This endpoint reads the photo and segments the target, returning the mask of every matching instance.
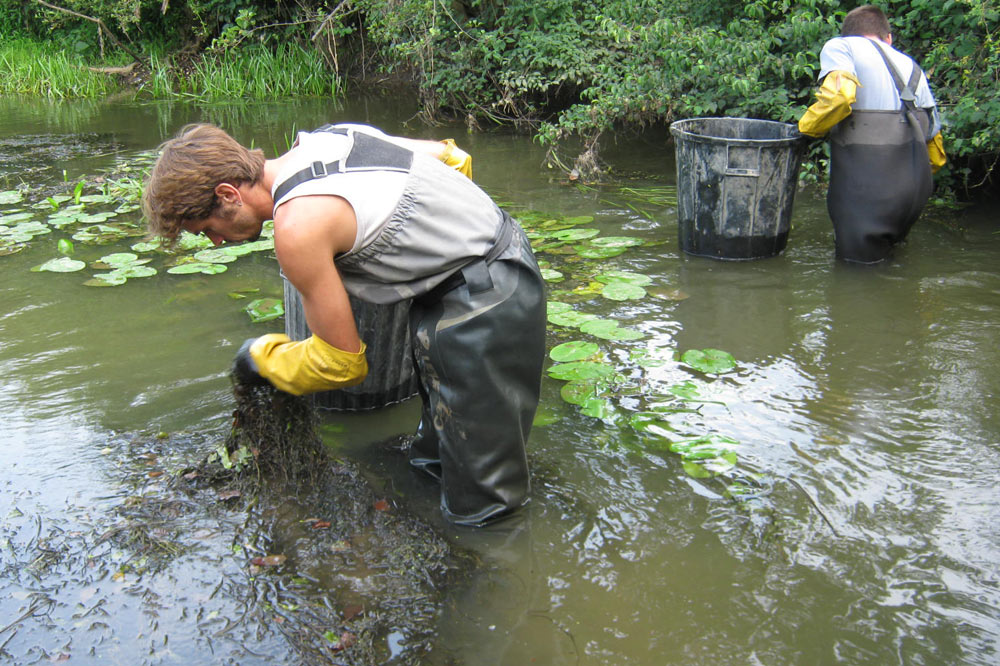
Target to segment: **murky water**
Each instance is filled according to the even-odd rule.
[[[1000,506],[995,489],[1000,466],[1000,230],[996,209],[927,212],[891,263],[870,269],[837,265],[821,192],[799,191],[788,250],[776,259],[734,263],[687,257],[678,251],[676,212],[668,205],[636,205],[609,188],[580,191],[542,167],[543,150],[526,138],[420,126],[406,105],[305,103],[233,107],[83,103],[51,105],[0,99],[0,190],[30,185],[26,204],[45,198],[60,186],[112,170],[193,120],[217,121],[269,153],[284,150],[292,130],[340,120],[371,122],[391,132],[456,137],[475,156],[476,180],[511,209],[591,216],[604,234],[665,240],[605,261],[611,267],[652,275],[651,292],[687,295],[617,303],[594,297],[579,306],[645,332],[642,342],[599,342],[609,358],[625,358],[629,349],[722,349],[736,356],[738,369],[709,381],[672,360],[647,374],[654,386],[695,379],[711,401],[675,423],[680,435],[720,434],[738,441],[739,465],[727,476],[695,480],[677,455],[650,445],[628,427],[588,417],[560,398],[561,381],[544,378],[542,411],[549,417],[532,435],[533,501],[521,519],[498,529],[470,532],[440,526],[433,487],[409,471],[403,457],[379,442],[414,427],[418,407],[410,402],[378,414],[328,415],[326,436],[338,455],[360,461],[376,487],[494,565],[448,592],[426,664],[996,663],[1000,631]],[[55,235],[36,237],[25,251],[0,258],[0,456],[0,647],[15,664],[69,658],[75,663],[297,663],[296,654],[279,633],[250,625],[231,632],[225,618],[239,617],[251,602],[232,582],[245,576],[246,557],[232,550],[241,517],[176,503],[153,470],[175,471],[203,453],[211,436],[225,430],[232,407],[227,365],[242,339],[281,328],[280,322],[252,324],[230,292],[282,293],[275,262],[263,253],[243,258],[220,276],[160,275],[109,289],[84,288],[82,274],[31,273],[28,269],[56,256]],[[134,497],[160,501],[186,528],[173,536],[185,552],[163,569],[143,574],[126,548],[85,536],[111,529]],[[662,133],[623,140],[604,154],[636,189],[673,183],[672,154]],[[384,637],[388,659],[406,660],[407,636],[391,632]],[[736,501],[726,489],[735,475],[755,486],[750,499]],[[108,247],[77,246],[77,257],[90,262],[135,240]],[[551,342],[587,337],[553,330]]]

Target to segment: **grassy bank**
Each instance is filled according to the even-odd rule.
[[[268,99],[304,96],[338,96],[342,90],[341,78],[326,67],[320,55],[295,45],[283,45],[270,49],[253,46],[218,53],[208,52],[195,59],[163,55],[155,49],[150,53],[148,64],[133,68],[127,77],[92,70],[77,56],[51,43],[38,43],[23,38],[0,42],[0,94],[26,94],[56,99],[81,98],[97,98],[125,90],[132,90],[137,97],[152,99],[181,98],[203,100],[234,99]],[[101,67],[129,65],[127,56],[109,58]]]
[[[121,85],[115,77],[93,71],[81,63],[79,57],[64,50],[55,48],[49,44],[41,44],[25,39],[2,39],[0,43],[0,94],[26,94],[55,99],[89,97],[99,97],[118,91]]]

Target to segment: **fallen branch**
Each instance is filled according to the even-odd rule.
[[[96,18],[84,15],[75,11],[53,5],[43,0],[36,0],[37,3],[52,10],[62,12],[98,24],[99,32],[107,35],[113,43],[131,56],[135,62],[140,64],[143,62],[142,58],[129,48],[122,43],[107,27],[101,19]]]
[[[87,67],[88,70],[97,73],[112,75],[122,75],[122,76],[131,74],[136,67],[138,63],[134,62],[126,66],[116,67]]]

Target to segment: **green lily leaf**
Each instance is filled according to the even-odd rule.
[[[73,254],[75,250],[73,243],[69,240],[64,238],[58,241],[57,246],[57,251],[65,256],[69,256]]]
[[[119,286],[127,282],[127,277],[115,271],[107,273],[95,274],[93,278],[84,282],[84,286],[97,287],[106,287]]]
[[[542,268],[544,269],[540,269],[541,275],[543,279],[549,282],[562,282],[565,278],[564,274],[556,270],[547,268]]]
[[[607,284],[615,282],[623,282],[642,287],[651,284],[653,280],[650,276],[643,274],[626,271],[617,270],[613,271],[607,271],[596,276],[595,279],[600,282]]]
[[[571,305],[569,304],[556,301],[547,301],[547,313],[548,315],[567,312],[573,309]]]
[[[612,247],[577,245],[572,248],[580,257],[592,259],[602,259],[614,257],[624,253],[627,248],[614,246]]]
[[[600,338],[610,340],[636,340],[644,337],[643,333],[634,329],[622,327],[616,321],[607,319],[594,319],[583,322],[579,327],[582,332]]]
[[[86,266],[85,262],[72,259],[65,257],[52,259],[40,265],[34,267],[29,270],[36,272],[40,272],[44,271],[65,273],[66,272],[75,272],[84,269]]]
[[[23,198],[23,193],[18,190],[9,190],[5,191],[0,191],[0,204],[13,204],[20,203]]]
[[[593,361],[578,361],[574,362],[564,363],[551,366],[547,371],[550,377],[561,380],[591,380],[609,377],[615,373],[615,368],[607,364]]]
[[[584,360],[593,356],[599,351],[599,347],[596,343],[581,341],[571,341],[558,345],[549,351],[549,355],[551,359],[557,362],[568,362]]]
[[[157,270],[153,267],[145,266],[137,263],[119,267],[119,268],[111,272],[126,278],[136,278],[149,277],[157,274]]]
[[[644,287],[626,282],[611,282],[603,287],[601,292],[602,296],[611,300],[621,301],[642,299],[647,295]]]
[[[30,212],[18,212],[0,216],[0,224],[6,225],[10,225],[33,219],[34,214]]]
[[[604,248],[626,248],[642,245],[646,242],[639,238],[624,236],[614,236],[612,237],[606,237],[596,238],[590,241],[591,245]]]
[[[585,322],[596,318],[596,315],[578,312],[573,310],[566,311],[548,315],[547,320],[551,323],[561,326],[576,328]]]
[[[154,239],[156,240],[139,242],[132,245],[130,249],[135,252],[144,253],[159,250],[162,244],[159,239]]]
[[[209,275],[223,272],[227,269],[226,265],[213,263],[199,262],[188,262],[168,269],[166,273],[175,274],[188,274],[201,273]]]
[[[251,302],[245,307],[245,311],[250,315],[252,321],[256,323],[264,322],[279,318],[284,314],[283,304],[282,299],[268,298],[258,299]]]
[[[736,367],[736,361],[734,357],[727,352],[709,348],[701,350],[689,350],[684,353],[681,358],[682,362],[695,369],[708,374],[718,374],[730,371]]]
[[[565,242],[572,242],[589,239],[599,235],[600,231],[598,229],[586,228],[573,228],[561,230],[550,233],[550,237]]]
[[[614,407],[610,401],[594,397],[586,399],[581,405],[581,413],[591,417],[603,420],[608,419],[615,414]]]
[[[588,399],[596,397],[597,385],[591,381],[584,381],[576,380],[570,381],[563,385],[560,390],[560,396],[565,402],[576,405],[582,405]]]
[[[198,262],[209,263],[229,263],[234,261],[238,258],[234,254],[225,252],[221,249],[216,249],[212,248],[199,251],[193,255],[194,259]]]

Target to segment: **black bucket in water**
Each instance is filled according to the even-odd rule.
[[[367,346],[368,377],[359,385],[342,389],[314,394],[315,405],[320,408],[342,411],[358,411],[382,408],[418,395],[418,377],[413,366],[408,324],[409,301],[388,305],[378,305],[362,301],[351,297],[350,301],[360,336]],[[285,333],[295,341],[311,336],[304,314],[300,294],[288,280],[284,278]]]
[[[796,125],[762,120],[739,118],[696,118],[672,122],[670,129],[675,141],[678,196],[679,239],[681,249],[688,254],[719,259],[742,260],[775,256],[785,248],[790,229],[792,207],[804,141]]]

